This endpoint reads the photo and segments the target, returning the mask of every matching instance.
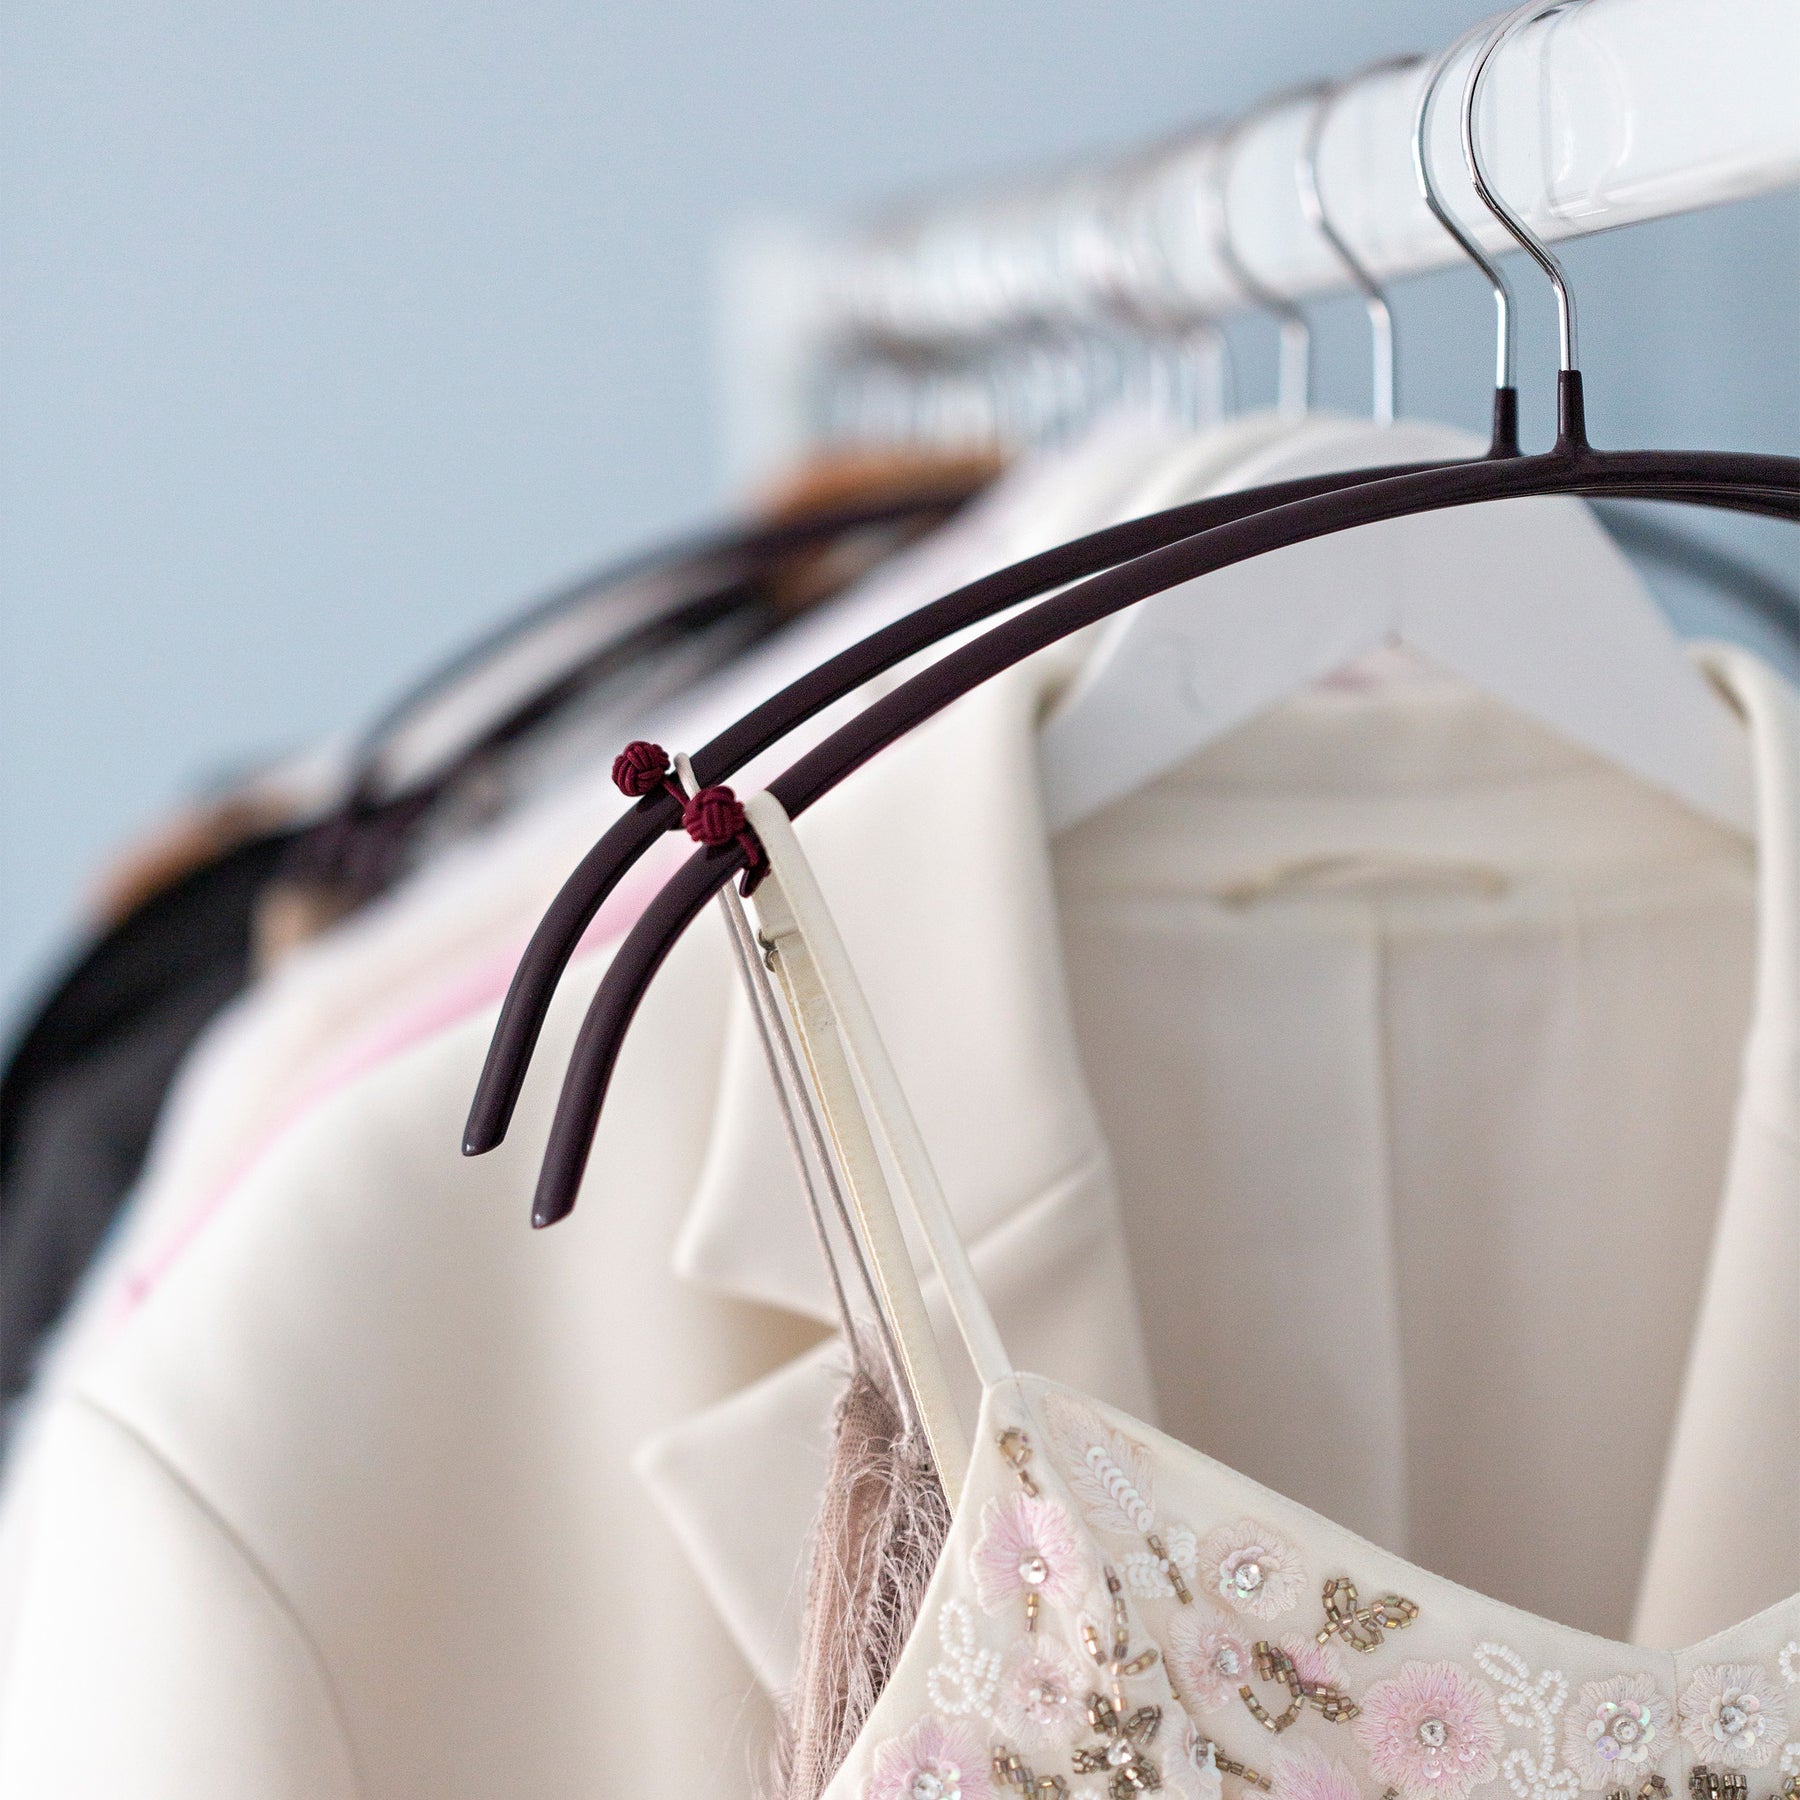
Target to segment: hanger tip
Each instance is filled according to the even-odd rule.
[[[467,1120],[461,1142],[462,1153],[466,1158],[485,1154],[498,1147],[505,1137],[505,1123],[496,1121],[486,1116],[479,1104]]]
[[[511,1122],[518,1083],[512,1083],[511,1092],[500,1090],[485,1068],[465,1121],[461,1147],[465,1156],[478,1156],[496,1149],[505,1141]]]
[[[534,1201],[531,1222],[534,1230],[541,1230],[559,1223],[572,1212],[574,1204],[572,1196],[540,1193]]]

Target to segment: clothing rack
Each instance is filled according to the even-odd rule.
[[[752,229],[727,248],[724,273],[727,449],[734,475],[768,467],[818,437],[822,392],[848,352],[954,353],[1021,329],[1123,327],[1134,312],[1210,322],[1255,309],[1230,253],[1267,293],[1297,301],[1348,291],[1346,271],[1305,211],[1296,172],[1319,95],[1310,87],[1236,122],[1216,122],[1133,156],[1008,189],[917,205],[859,229],[830,236],[789,225]],[[1496,57],[1485,87],[1479,128],[1498,186],[1547,240],[1562,240],[1725,203],[1800,183],[1800,108],[1794,104],[1794,71],[1800,68],[1800,9],[1789,0],[1591,0],[1543,19]],[[1430,60],[1351,77],[1336,93],[1317,153],[1317,181],[1335,227],[1376,277],[1388,282],[1455,264],[1461,255],[1421,200],[1411,158],[1413,119]],[[1460,97],[1473,46],[1451,65],[1431,121],[1431,165],[1454,212],[1492,249],[1510,246],[1473,194],[1458,144]]]

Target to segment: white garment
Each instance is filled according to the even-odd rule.
[[[132,1213],[132,1231],[153,1238],[167,1231],[200,1197],[216,1191],[301,1102],[379,1045],[392,1020],[425,1009],[456,982],[504,984],[530,931],[570,869],[629,803],[616,792],[604,758],[591,773],[477,840],[461,845],[331,933],[303,947],[216,1024],[181,1074]],[[1176,428],[1156,415],[1131,412],[1109,418],[1067,448],[1024,459],[942,528],[884,566],[848,594],[802,618],[639,726],[672,749],[691,749],[824,660],[944,593],[1111,519],[1119,496],[1182,439]],[[602,919],[628,917],[689,847],[672,838],[654,852]],[[767,758],[771,773],[867,701],[865,692],[809,722]]]
[[[1519,1800],[1597,1792],[1655,1800],[1674,1791],[1745,1794],[1757,1770],[1795,1778],[1800,1736],[1787,1690],[1800,1684],[1799,1593],[1679,1650],[1645,1650],[1536,1617],[1398,1558],[1217,1460],[1075,1392],[1014,1372],[825,899],[781,809],[764,793],[747,804],[771,865],[756,905],[836,1138],[853,1145],[878,1133],[896,1152],[893,1191],[874,1156],[847,1155],[844,1166],[867,1243],[894,1245],[903,1215],[915,1221],[955,1306],[956,1340],[935,1343],[903,1264],[883,1290],[913,1300],[890,1311],[908,1368],[923,1371],[919,1394],[944,1391],[946,1351],[978,1371],[984,1392],[972,1445],[958,1445],[957,1514],[915,1625],[879,1701],[827,1788],[833,1800],[994,1800],[1003,1787],[1030,1798],[1105,1791],[1110,1799],[1220,1800],[1225,1775],[1284,1800],[1462,1800],[1505,1779]]]
[[[1800,724],[1794,695],[1745,656],[1719,659],[1753,721],[1763,816],[1754,1026],[1733,1124],[1730,1073],[1748,1002],[1752,860],[1745,846],[1469,696],[1392,691],[1330,719],[1328,699],[1288,708],[1049,854],[1035,809],[1034,726],[1068,660],[1042,659],[980,690],[862,771],[801,823],[1014,1354],[1024,1365],[1279,1474],[1322,1511],[1391,1532],[1361,1439],[1310,1396],[1319,1370],[1302,1352],[1365,1307],[1382,1270],[1364,1243],[1362,1286],[1342,1280],[1330,1207],[1354,1201],[1380,1230],[1378,1167],[1337,1168],[1336,1132],[1382,1116],[1349,1109],[1377,1017],[1412,1059],[1392,1137],[1410,1174],[1388,1197],[1451,1222],[1511,1219],[1561,1149],[1617,1155],[1627,1113],[1681,1153],[1617,1170],[1568,1161],[1558,1235],[1493,1250],[1493,1311],[1471,1322],[1462,1376],[1491,1386],[1480,1357],[1530,1349],[1516,1317],[1589,1241],[1583,1200],[1693,1232],[1687,1299],[1651,1333],[1664,1366],[1595,1386],[1572,1349],[1529,1357],[1507,1440],[1458,1446],[1502,1478],[1539,1432],[1645,1411],[1632,1443],[1673,1441],[1639,1606],[1646,1640],[1682,1643],[1800,1586],[1800,1377],[1788,1352],[1800,1257],[1796,1046]],[[540,1236],[524,1227],[550,1098],[599,959],[564,984],[509,1144],[471,1163],[455,1147],[492,1014],[451,1025],[319,1104],[251,1171],[136,1308],[68,1359],[21,1456],[8,1516],[0,1793],[39,1796],[461,1796],[582,1792],[742,1793],[758,1718],[747,1662],[774,1680],[791,1664],[791,1596],[830,1396],[829,1302],[718,931],[701,926],[664,969],[633,1031],[576,1217]],[[1144,1031],[1208,1020],[1199,1071],[1242,1070],[1259,1112],[1181,1089],[1155,1116],[1169,1156],[1129,1150],[1123,1234],[1099,1125],[1175,1069],[1131,1065],[1106,1004],[1108,953],[1139,983],[1159,891],[1186,923],[1183,981],[1219,982],[1218,1002],[1167,981]],[[1479,1552],[1445,1515],[1441,1412],[1414,1406],[1441,1324],[1404,1260],[1353,1351],[1376,1393],[1398,1317],[1404,1410],[1407,1532],[1434,1519],[1426,1562]],[[1615,1574],[1643,1550],[1648,1494],[1623,1523],[1584,1513],[1589,1464],[1539,1491],[1518,1531],[1596,1553],[1607,1577],[1571,1603],[1630,1607]],[[1461,1083],[1494,1075],[1505,1133],[1532,1096],[1497,1079],[1588,1037],[1575,1071],[1610,1084],[1583,1115],[1546,1079],[1541,1144],[1479,1143]],[[1382,1015],[1367,1001],[1374,900],[1392,939],[1443,920],[1444,981],[1421,973]],[[1232,1304],[1245,1322],[1190,1373],[1162,1360],[1192,1327],[1174,1311]],[[1501,920],[1529,900],[1567,956],[1523,955],[1480,911],[1484,892]],[[1504,881],[1448,883],[1413,866],[1449,845]],[[1605,839],[1581,867],[1557,790],[1566,780]],[[1139,1326],[1126,1241],[1182,1246],[1138,1286],[1151,1305]],[[1345,745],[1360,735],[1401,746],[1363,790]],[[1730,1180],[1709,1260],[1690,1214],[1715,1204],[1730,1138]],[[1622,1293],[1666,1277],[1614,1237]],[[1455,1065],[1429,1026],[1440,991],[1460,1009]],[[1445,793],[1420,745],[1470,741]],[[1198,1202],[1224,1210],[1216,1259],[1202,1262]],[[1342,834],[1282,830],[1283,798]],[[1264,1234],[1274,1192],[1307,1229]],[[1697,1309],[1685,1397],[1666,1391]],[[1192,1202],[1165,1175],[1186,1153],[1197,1156]],[[1716,989],[1681,945],[1709,933]],[[1561,977],[1593,966],[1630,976],[1592,989]],[[1345,860],[1292,870],[1296,843]],[[1471,1167],[1492,1199],[1464,1206]]]
[[[928,835],[897,790],[864,786],[860,820],[800,822],[982,1266],[985,1225],[1088,1164],[1096,1105],[1115,1158],[1158,1406],[1107,1396],[1397,1549],[1554,1617],[1650,1642],[1680,1642],[1800,1587],[1800,1518],[1783,1472],[1800,1440],[1800,1399],[1771,1333],[1738,1330],[1751,1261],[1769,1306],[1785,1308],[1793,1180],[1795,1085],[1781,1086],[1794,1005],[1795,892],[1780,873],[1798,817],[1788,690],[1746,658],[1724,662],[1756,707],[1766,850],[1759,949],[1749,846],[1454,684],[1315,694],[1260,721],[1054,846],[1052,870],[1014,834],[1027,772],[986,787],[976,763],[1020,751],[1042,691],[1020,693],[1017,732],[918,778],[939,800]],[[755,1198],[783,1154],[772,1125],[751,1141],[757,1069],[747,1042],[728,1066],[727,1123],[684,1246],[697,1277],[824,1313],[797,1217],[787,1238]],[[760,1559],[721,1507],[696,1550],[721,1593],[751,1588]],[[1010,1341],[1063,1315],[1100,1299],[1068,1266],[1039,1307],[989,1288]],[[733,1439],[726,1408],[680,1439],[684,1469],[748,1455],[770,1409],[764,1395]],[[1786,1420],[1786,1448],[1732,1442],[1766,1413]],[[996,956],[1002,883],[1019,960]],[[1768,1393],[1767,1406],[1720,1405],[1732,1380]],[[784,1667],[778,1641],[743,1633],[762,1668]],[[1687,1365],[1720,1369],[1680,1405]],[[1756,960],[1756,1024],[1739,1090]],[[1028,1103],[1009,1079],[1033,1067]],[[1065,1068],[1068,1028],[1085,1069]]]
[[[62,1328],[52,1354],[53,1368],[78,1361],[91,1332],[107,1335],[121,1298],[164,1259],[279,1134],[327,1093],[444,1021],[498,1000],[532,928],[568,872],[626,805],[603,768],[456,848],[331,932],[301,947],[210,1026],[173,1085],[140,1183]],[[1066,448],[1023,460],[941,529],[879,569],[850,593],[804,617],[639,728],[673,748],[692,748],[831,655],[946,592],[1111,518],[1120,494],[1181,440],[1176,428],[1154,415],[1125,412]],[[653,850],[596,920],[594,937],[614,935],[687,851],[686,841],[671,837]],[[771,773],[867,700],[866,694],[841,703],[791,736],[767,759]]]
[[[363,1769],[361,1792],[491,1793],[501,1770],[528,1792],[660,1766],[638,1739],[621,1746],[593,1692],[595,1650],[656,1594],[685,1668],[736,1708],[747,1678],[704,1593],[687,1582],[627,1463],[636,1442],[786,1361],[820,1333],[811,1322],[699,1297],[671,1282],[669,1244],[694,1181],[692,1119],[642,1167],[611,1159],[641,1206],[639,1247],[603,1219],[539,1242],[520,1223],[548,1103],[597,967],[578,968],[558,1002],[511,1146],[472,1164],[454,1151],[493,1012],[467,999],[504,975],[557,882],[623,803],[605,782],[558,797],[455,855],[292,960],[213,1028],[179,1084],[141,1188],[54,1352],[33,1428],[21,1433],[0,1510],[0,1792],[16,1768],[56,1767],[32,1791],[150,1793],[201,1756],[228,1793],[314,1792],[331,1755]],[[671,744],[693,743],[832,652],[947,589],[1069,535],[1169,444],[1168,426],[1124,418],[1068,451],[1030,463],[856,593],[781,635],[661,727]],[[703,1001],[675,1005],[676,1058],[659,1069],[660,1092],[706,1106],[709,1003],[724,1017],[730,986],[702,940]],[[124,1517],[160,1518],[216,1576],[138,1589],[137,1538],[116,1531],[108,1496],[135,1496]],[[115,1376],[182,1388],[190,1354],[202,1383],[145,1437],[106,1424],[90,1398]],[[620,1383],[651,1317],[674,1328],[688,1314],[702,1322],[655,1379]],[[63,1726],[78,1663],[120,1695],[103,1731],[72,1735]],[[259,1660],[212,1613],[236,1568],[275,1650]],[[746,1764],[711,1739],[684,1750],[698,1780],[738,1792]],[[461,1510],[441,1490],[463,1454],[505,1471]],[[449,1573],[440,1595],[416,1526],[432,1510]],[[282,1269],[303,1282],[294,1314],[260,1290]],[[91,1578],[112,1625],[58,1594]],[[154,1375],[155,1317],[177,1334],[162,1376]],[[162,1659],[191,1632],[226,1656]],[[620,1284],[614,1309],[591,1304],[595,1267]],[[257,1522],[262,1489],[281,1490],[271,1543]],[[787,1510],[805,1510],[813,1470],[801,1463]],[[672,840],[638,877],[652,881],[684,847]],[[67,1539],[58,1524],[93,1504],[92,1526]],[[632,1627],[650,1681],[655,1640]],[[356,1276],[382,1268],[410,1298]],[[592,1229],[607,1240],[590,1258],[578,1246]],[[202,1345],[233,1342],[226,1369]],[[348,1365],[359,1406],[339,1405]]]

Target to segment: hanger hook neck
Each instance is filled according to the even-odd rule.
[[[1216,195],[1212,195],[1211,164],[1217,141],[1208,133],[1180,140],[1167,155],[1144,160],[1123,172],[1123,182],[1110,218],[1128,269],[1141,271],[1139,303],[1134,317],[1171,351],[1174,369],[1192,378],[1183,400],[1195,424],[1217,424],[1235,408],[1230,343],[1220,319],[1210,310],[1198,310],[1185,296],[1166,236],[1164,185],[1170,164],[1199,147],[1201,207],[1208,215],[1215,254],[1217,240]]]
[[[1434,61],[1422,89],[1411,136],[1412,161],[1418,191],[1436,220],[1488,283],[1495,305],[1496,329],[1492,456],[1519,454],[1516,372],[1516,306],[1509,281],[1498,264],[1449,208],[1439,186],[1432,156],[1430,131],[1434,106],[1451,66],[1491,29],[1485,20],[1464,33]]]
[[[1412,55],[1383,60],[1337,83],[1320,86],[1296,165],[1296,177],[1303,213],[1340,262],[1363,299],[1370,326],[1372,346],[1372,413],[1377,424],[1391,424],[1395,417],[1397,378],[1392,311],[1385,292],[1332,218],[1324,198],[1319,172],[1320,152],[1327,126],[1341,101],[1358,81],[1412,66],[1422,59]]]
[[[1584,4],[1586,0],[1525,0],[1525,4],[1505,16],[1492,28],[1473,63],[1465,83],[1461,128],[1464,159],[1478,197],[1514,240],[1542,270],[1551,285],[1557,308],[1559,342],[1558,447],[1579,450],[1587,444],[1574,299],[1560,260],[1510,203],[1493,187],[1484,164],[1478,124],[1482,91],[1497,52],[1537,21]]]
[[[1292,98],[1286,94],[1269,99],[1227,126],[1218,139],[1213,165],[1218,231],[1216,249],[1232,280],[1253,304],[1273,315],[1279,322],[1280,355],[1276,410],[1286,417],[1301,417],[1310,409],[1312,394],[1311,330],[1303,311],[1293,300],[1271,288],[1249,269],[1239,252],[1231,214],[1230,183],[1238,149],[1249,130]]]

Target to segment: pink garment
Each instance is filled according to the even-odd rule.
[[[503,951],[450,976],[436,993],[398,1009],[355,1042],[311,1085],[300,1093],[272,1128],[250,1146],[221,1181],[198,1202],[193,1211],[120,1282],[114,1321],[121,1324],[156,1288],[256,1166],[287,1133],[320,1104],[399,1055],[485,1009],[498,1006],[507,991],[525,945],[517,939]],[[570,963],[571,970],[596,952],[622,939],[662,886],[666,873],[659,858],[651,857],[609,897],[584,934]]]

